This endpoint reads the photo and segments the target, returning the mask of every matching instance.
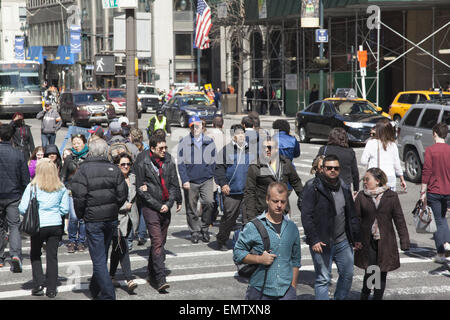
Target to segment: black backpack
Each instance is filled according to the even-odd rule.
[[[270,239],[267,231],[265,227],[261,221],[257,218],[254,219],[249,222],[253,223],[258,231],[263,241],[265,251],[269,251],[270,249]],[[258,264],[251,264],[239,263],[241,264],[236,264],[238,271],[239,276],[246,278],[250,278],[259,266]],[[255,249],[251,248],[250,254],[258,255],[258,254]]]
[[[259,218],[255,218],[249,222],[253,223],[258,231],[262,239],[264,246],[264,250],[268,252],[270,251],[270,239],[267,231],[265,227]],[[249,279],[258,268],[260,264],[248,264],[242,263],[240,264],[236,264],[239,276]],[[266,266],[265,271],[264,282],[262,287],[261,296],[263,293],[267,276],[267,271],[270,266]],[[259,255],[253,248],[250,250],[250,254]]]

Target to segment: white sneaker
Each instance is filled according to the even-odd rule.
[[[447,241],[445,244],[444,242],[444,247],[445,251],[450,251],[450,245]]]
[[[446,261],[446,260],[445,256],[442,256],[436,255],[433,260],[434,260],[435,264],[436,263],[444,264]]]

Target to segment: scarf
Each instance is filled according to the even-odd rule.
[[[84,147],[81,151],[77,152],[73,147],[71,150],[74,156],[78,158],[85,157],[83,156],[87,155],[88,151],[89,151],[88,146],[86,143]]]
[[[388,186],[383,186],[381,187],[377,187],[377,188],[373,190],[369,190],[365,188],[364,189],[363,193],[372,199],[375,205],[376,209],[378,209],[381,199],[385,191],[389,190],[391,188]],[[380,240],[381,238],[377,219],[375,218],[374,222],[371,229],[372,236],[374,240]]]
[[[166,185],[163,175],[163,170],[162,168],[164,163],[162,159],[158,157],[152,155],[150,151],[151,160],[153,164],[157,167],[159,171],[159,175],[162,188],[162,195],[163,193],[162,200],[163,202],[169,200],[169,192]]]
[[[336,183],[334,184],[330,182],[324,174],[319,174],[317,175],[322,182],[325,186],[327,188],[331,191],[334,192],[338,192],[341,187],[341,183],[339,178],[338,178]]]

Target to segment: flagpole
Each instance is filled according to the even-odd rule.
[[[201,50],[199,47],[197,50],[197,66],[198,80],[197,78],[198,86],[198,90],[200,90],[201,78],[201,67],[200,62],[201,54]]]

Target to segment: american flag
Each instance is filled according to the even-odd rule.
[[[201,50],[206,49],[210,47],[210,41],[208,37],[209,32],[212,26],[211,21],[211,12],[210,8],[204,0],[197,0],[196,26],[195,39],[194,44],[194,48],[198,48]]]

